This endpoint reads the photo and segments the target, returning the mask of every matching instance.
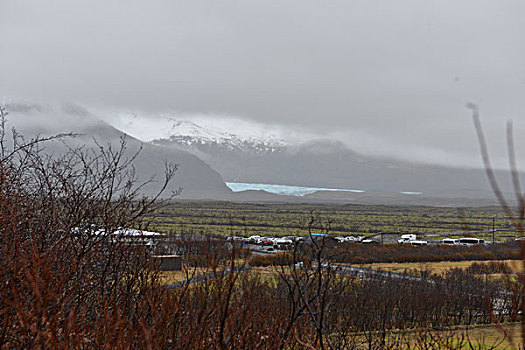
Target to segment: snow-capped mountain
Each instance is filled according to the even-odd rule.
[[[274,136],[269,136],[262,139],[249,135],[240,135],[232,133],[215,130],[202,126],[190,121],[186,121],[170,119],[172,122],[171,128],[167,131],[170,137],[164,137],[152,140],[151,144],[196,150],[203,152],[211,151],[212,147],[215,151],[221,150],[231,152],[254,153],[269,153],[282,151],[286,145],[284,141]]]
[[[270,153],[280,151],[290,143],[289,139],[291,134],[288,130],[284,131],[277,127],[246,121],[232,117],[210,118],[209,116],[176,114],[172,115],[145,115],[122,112],[108,113],[106,120],[115,127],[145,142],[187,150],[197,153],[203,152],[208,153],[211,149],[215,151],[251,153]],[[285,142],[283,134],[288,138]]]
[[[125,114],[113,114],[110,119],[115,127],[141,140],[163,148],[166,152],[183,150],[193,154],[202,160],[219,173],[224,181],[242,183],[288,185],[324,188],[355,189],[366,191],[384,191],[397,193],[420,192],[430,195],[449,193],[487,193],[488,189],[484,171],[479,169],[456,168],[409,162],[387,157],[367,156],[353,151],[338,139],[315,132],[306,133],[299,127],[272,126],[219,115],[215,117],[178,114],[173,115],[140,115],[127,113]],[[502,188],[509,188],[508,182],[502,181]]]

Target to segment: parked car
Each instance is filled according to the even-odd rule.
[[[274,248],[280,249],[283,250],[288,250],[292,248],[293,246],[293,241],[283,238],[279,238],[275,240],[273,244],[274,244]]]
[[[444,239],[443,239],[441,243],[447,245],[455,245],[459,244],[458,241],[459,241],[458,239],[446,238]]]
[[[364,239],[360,242],[363,244],[374,244],[378,245],[380,243],[376,241],[371,239]]]
[[[259,244],[264,245],[273,245],[276,238],[274,237],[262,237]]]
[[[248,242],[254,244],[258,244],[260,239],[261,239],[261,236],[255,235],[251,235],[253,236],[248,237]]]

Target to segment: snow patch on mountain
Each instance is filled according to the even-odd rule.
[[[142,116],[138,114],[126,113],[117,113],[107,120],[117,128],[145,142],[150,142],[157,145],[171,146],[188,149],[192,148],[213,147],[230,151],[249,152],[273,152],[281,150],[291,143],[293,139],[293,133],[285,131],[280,128],[246,121],[229,117],[219,118],[208,118],[204,116],[187,116],[183,115],[171,116]],[[284,135],[288,135],[288,140],[285,140]]]
[[[222,148],[229,151],[250,152],[272,152],[280,150],[285,146],[285,142],[277,138],[273,137],[263,139],[259,139],[252,136],[237,135],[232,133],[213,130],[196,124],[192,122],[186,121],[172,120],[173,123],[169,132],[170,136],[167,138],[162,138],[150,141],[157,145],[197,147],[202,146],[212,146]]]

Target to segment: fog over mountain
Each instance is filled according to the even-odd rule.
[[[158,189],[165,161],[180,165],[179,170],[167,193],[182,186],[183,192],[179,199],[210,199],[215,200],[289,202],[309,202],[385,204],[466,205],[490,204],[493,197],[483,169],[446,167],[398,160],[393,158],[364,155],[350,149],[343,143],[329,139],[313,138],[307,141],[295,141],[264,129],[258,130],[256,125],[235,130],[246,130],[246,134],[237,134],[223,129],[218,131],[211,125],[203,126],[193,122],[166,118],[172,127],[165,127],[157,139],[144,142],[114,127],[102,120],[100,116],[81,106],[73,104],[59,106],[20,102],[10,102],[5,105],[9,113],[8,127],[15,126],[19,132],[27,137],[72,132],[81,134],[73,138],[65,138],[67,144],[94,147],[96,142],[103,145],[117,145],[123,135],[128,146],[127,156],[131,155],[142,147],[142,151],[133,163],[142,182],[156,175],[157,182],[146,188],[145,194],[151,195]],[[280,196],[260,191],[247,191],[234,194],[224,182],[288,185],[322,189],[317,192],[298,197]],[[512,191],[508,173],[499,171],[497,175],[504,191]],[[45,152],[57,154],[64,150],[61,142],[50,142],[45,144]],[[145,130],[145,136],[155,136],[151,131]],[[334,189],[353,190],[334,193]]]
[[[198,156],[220,173],[225,181],[245,183],[301,186],[319,188],[357,190],[367,192],[388,192],[392,193],[421,192],[426,196],[448,196],[454,194],[465,197],[483,197],[488,198],[492,196],[484,169],[444,166],[405,161],[393,158],[364,155],[349,148],[340,141],[307,135],[297,139],[289,137],[283,131],[279,136],[276,128],[274,133],[268,133],[262,128],[257,131],[257,124],[227,129],[223,126],[206,125],[206,120],[195,121],[181,120],[168,116],[157,118],[157,123],[163,127],[158,129],[156,139],[152,128],[141,133],[143,122],[136,114],[119,115],[119,126],[142,139],[148,138],[152,144],[188,151]],[[511,191],[510,177],[508,173],[500,171],[498,177],[503,189],[507,191]]]
[[[165,162],[178,165],[178,169],[174,178],[163,195],[168,197],[172,192],[182,188],[182,194],[176,198],[185,199],[230,199],[231,192],[224,183],[220,175],[197,157],[185,151],[145,144],[106,123],[81,106],[69,104],[60,107],[23,102],[5,104],[9,114],[7,128],[15,127],[20,134],[27,138],[33,137],[37,135],[48,136],[64,133],[78,133],[79,135],[73,138],[66,137],[61,140],[72,147],[80,146],[97,149],[95,142],[105,147],[111,146],[118,149],[122,137],[124,137],[127,149],[125,153],[125,157],[131,157],[140,150],[139,154],[133,163],[138,177],[138,183],[154,180],[151,184],[145,187],[143,193],[150,196],[156,194],[162,184]],[[64,145],[60,142],[55,141],[43,143],[44,152],[58,155],[65,150]]]
[[[342,142],[349,148],[362,154],[393,157],[413,161],[458,166],[481,166],[478,147],[469,112],[463,107],[467,101],[476,102],[480,107],[494,162],[499,167],[506,167],[505,120],[514,120],[517,135],[525,134],[525,40],[525,2],[518,0],[489,1],[485,0],[443,1],[422,0],[378,1],[335,1],[328,3],[309,0],[275,1],[128,1],[2,0],[0,6],[0,98],[48,103],[74,103],[102,110],[126,110],[149,116],[162,114],[190,116],[190,121],[204,116],[216,122],[238,120],[274,127],[287,133],[298,131]],[[517,149],[525,149],[525,138],[516,137]],[[525,165],[520,152],[520,164]]]

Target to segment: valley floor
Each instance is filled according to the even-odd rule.
[[[475,236],[490,242],[493,238],[493,229],[495,229],[494,240],[499,241],[513,240],[519,236],[501,209],[496,207],[449,208],[416,206],[325,205],[321,204],[260,204],[221,202],[196,202],[182,201],[173,203],[154,213],[152,217],[152,229],[165,233],[193,232],[206,234],[247,237],[253,235],[281,237],[291,235],[307,235],[310,217],[315,216],[330,222],[329,233],[335,235],[361,235],[368,236],[380,233],[414,234],[431,239],[450,237]]]

